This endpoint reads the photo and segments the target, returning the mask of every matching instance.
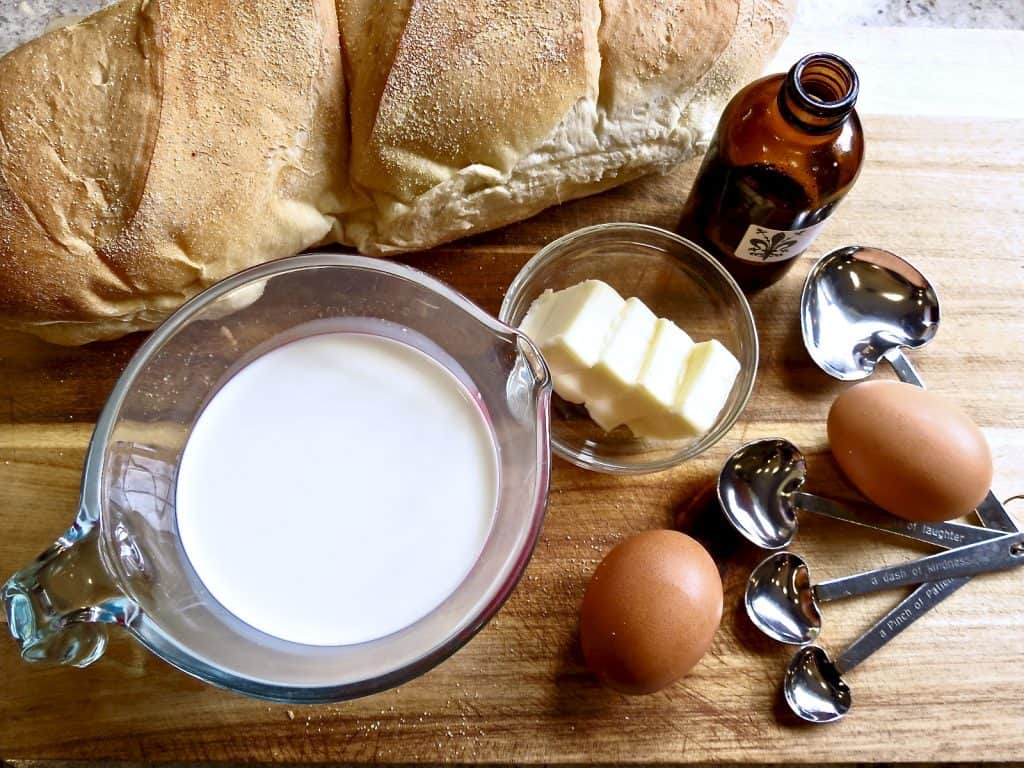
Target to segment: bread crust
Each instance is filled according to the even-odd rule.
[[[116,241],[134,217],[147,184],[162,104],[162,36],[159,6],[138,2],[113,7],[83,22],[74,32],[61,31],[22,47],[0,61],[0,233],[0,304],[17,319],[87,316],[96,309],[100,298],[130,295],[131,287],[116,260],[104,260],[104,249]],[[59,66],[65,60],[82,61],[75,69]]]
[[[77,25],[51,33],[0,60],[0,170],[0,303],[5,327],[31,331],[55,342],[75,344],[153,327],[184,300],[222,277],[252,264],[295,253],[320,241],[330,232],[334,219],[321,212],[342,206],[347,138],[335,9],[330,1],[238,3],[227,0],[127,0]],[[60,154],[67,148],[66,136],[75,124],[87,126],[75,157],[55,161],[52,171],[17,149],[24,143],[37,155]],[[103,164],[101,158],[118,156],[117,147],[140,131],[144,136],[138,162]],[[102,69],[117,75],[105,84],[76,82],[74,88],[60,89],[74,72]],[[90,189],[115,189],[117,202],[104,220],[101,204],[88,207]],[[42,169],[45,173],[29,187],[19,177]],[[82,190],[78,195],[47,195],[48,188]]]
[[[644,0],[258,0],[124,0],[76,25],[50,33],[0,58],[0,327],[27,331],[57,343],[77,344],[153,327],[188,297],[239,269],[333,240],[376,255],[415,250],[527,217],[552,204],[592,193],[674,164],[693,152],[700,128],[734,89],[756,74],[787,29],[793,0],[666,0],[657,4]]]
[[[480,159],[452,170],[412,198],[379,185],[373,192],[371,207],[348,212],[339,222],[338,240],[368,254],[389,255],[424,248],[527,218],[547,207],[613,187],[652,172],[663,172],[695,153],[703,132],[729,96],[758,73],[784,37],[795,9],[795,0],[713,0],[705,4],[684,0],[604,0],[584,3],[580,7],[589,8],[577,33],[595,37],[586,80],[599,83],[599,90],[582,93],[544,139],[506,171]],[[359,146],[359,153],[374,152],[373,146]]]

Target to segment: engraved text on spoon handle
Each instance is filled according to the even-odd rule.
[[[882,647],[936,605],[944,600],[969,581],[971,577],[959,577],[922,584],[859,638],[853,642],[835,663],[840,674],[847,673]]]
[[[1024,566],[1024,534],[1002,536],[996,539],[967,546],[930,556],[895,565],[820,583],[814,587],[815,597],[820,601],[834,600],[932,580],[965,576],[988,571]]]
[[[792,503],[797,508],[820,515],[923,542],[947,548],[971,544],[996,538],[1002,534],[998,531],[957,523],[923,523],[909,521],[866,506],[851,507],[826,498],[800,491],[792,494]]]

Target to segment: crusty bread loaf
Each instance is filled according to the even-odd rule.
[[[97,14],[25,45],[0,59],[0,327],[25,330],[59,343],[76,344],[152,327],[189,296],[243,267],[335,240],[375,255],[415,250],[525,218],[544,208],[668,167],[688,156],[728,95],[757,73],[786,31],[793,0],[298,0],[125,0]]]

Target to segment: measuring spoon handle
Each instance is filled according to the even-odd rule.
[[[944,579],[934,582],[922,584],[847,648],[835,664],[841,675],[847,673],[885,645],[919,618],[970,581],[970,576]]]
[[[814,587],[814,597],[820,601],[835,600],[897,587],[941,579],[972,575],[978,573],[1015,567],[1024,565],[1024,534],[1015,534],[963,547],[900,564],[820,583]]]
[[[984,525],[992,529],[1013,533],[1018,531],[1018,528],[1001,502],[1000,502],[990,490],[986,497],[976,509],[978,515]]]
[[[959,523],[923,523],[909,521],[866,506],[854,508],[829,499],[805,492],[799,491],[792,494],[791,499],[794,506],[808,512],[946,548],[958,547],[1000,537],[1003,532]]]
[[[925,388],[923,381],[910,361],[899,347],[891,347],[883,353],[883,357],[888,361],[901,381],[921,388]]]

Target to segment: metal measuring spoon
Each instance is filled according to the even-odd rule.
[[[940,317],[938,297],[928,280],[909,262],[888,251],[864,246],[849,246],[828,253],[815,264],[808,275],[801,294],[800,309],[802,337],[809,355],[820,368],[835,378],[848,381],[867,378],[883,358],[891,364],[900,380],[924,388],[924,383],[901,349],[918,349],[931,341],[937,331]],[[1016,533],[1018,528],[1001,503],[990,493],[976,510],[985,526]]]
[[[923,615],[969,581],[969,577],[945,579],[920,586],[852,644],[834,662],[820,646],[808,645],[800,648],[789,663],[783,682],[783,693],[789,708],[800,718],[812,723],[826,723],[841,719],[850,709],[852,702],[851,691],[843,676],[857,666]]]
[[[901,349],[917,349],[931,341],[937,331],[939,322],[939,300],[929,281],[907,261],[885,250],[861,246],[850,246],[830,252],[817,262],[806,279],[800,302],[801,325],[804,344],[815,363],[833,377],[848,381],[863,379],[871,374],[881,359],[888,360],[902,381],[922,386],[921,379]]]
[[[858,380],[872,373],[881,357],[890,362],[901,381],[924,387],[922,380],[900,349],[922,347],[934,337],[939,323],[939,304],[934,290],[922,274],[903,259],[881,249],[854,247],[840,249],[824,256],[812,269],[804,285],[800,306],[803,342],[814,362],[831,376],[843,380]],[[815,712],[812,702],[796,698],[801,689],[791,688],[791,674],[787,674],[787,700],[796,714],[813,722],[825,722],[841,718],[849,706],[849,690],[842,681],[839,670],[828,681],[819,674],[814,681],[834,693],[820,712]],[[969,581],[969,577],[924,584],[871,631],[899,616],[906,603],[938,590],[941,596],[916,608],[912,621]],[[990,492],[976,510],[983,525],[1006,533],[1019,530],[1001,502]],[[807,651],[808,661],[819,660],[815,652]],[[888,640],[883,631],[880,645]],[[854,665],[867,656],[855,657]],[[856,648],[856,642],[843,658]]]
[[[908,521],[868,507],[854,509],[829,499],[801,491],[807,473],[805,457],[795,445],[781,438],[767,438],[751,442],[741,447],[728,458],[719,474],[717,489],[720,504],[728,520],[739,533],[757,546],[767,549],[781,549],[791,542],[798,530],[797,509],[924,542],[946,547],[979,541],[974,537],[975,526],[952,523],[920,523]]]
[[[801,556],[788,552],[779,552],[768,557],[755,568],[748,580],[744,602],[747,613],[753,623],[768,636],[783,643],[800,645],[814,641],[821,632],[822,618],[819,604],[859,594],[896,588],[912,582],[905,580],[905,576],[916,571],[920,582],[921,564],[930,558],[896,566],[894,575],[891,569],[883,569],[823,582],[812,586],[808,566]],[[1024,545],[997,531],[975,527],[976,543],[1007,537],[1008,546],[1004,549],[1001,542],[995,545],[1001,552],[989,563],[996,568],[1024,566]],[[934,561],[923,570],[940,570],[942,566]],[[970,552],[972,547],[951,554],[958,555],[963,551]]]

